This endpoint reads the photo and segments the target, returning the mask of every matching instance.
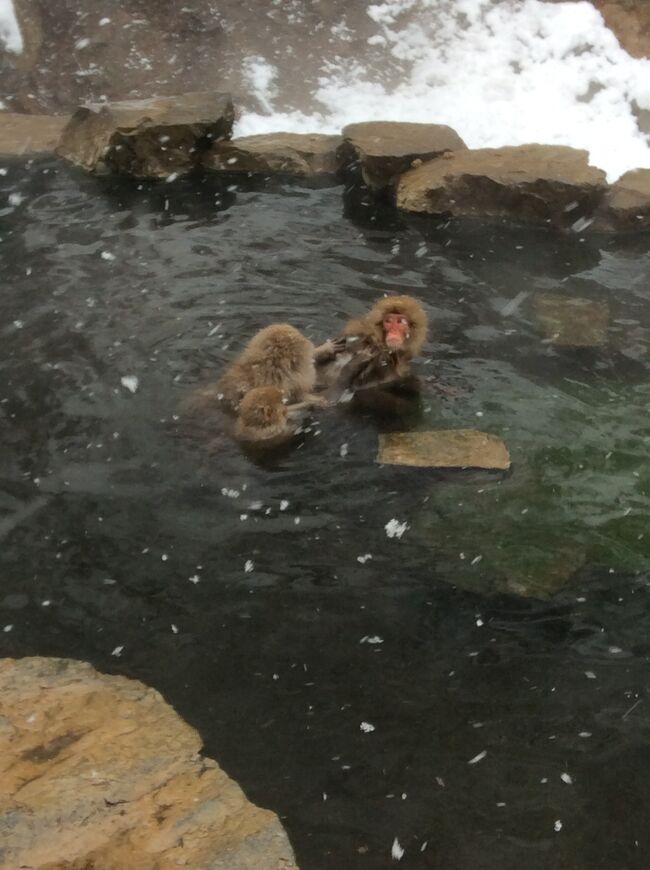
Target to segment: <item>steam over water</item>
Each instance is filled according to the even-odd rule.
[[[649,138],[639,128],[636,112],[650,110],[650,60],[630,58],[604,23],[600,14],[589,2],[553,4],[532,0],[396,0],[367,6],[366,13],[373,27],[356,62],[342,61],[338,54],[342,44],[360,37],[343,23],[331,28],[330,51],[323,57],[322,74],[312,87],[313,107],[311,111],[286,111],[286,91],[295,76],[295,68],[284,68],[283,60],[270,62],[262,56],[248,59],[245,71],[251,88],[259,98],[260,111],[243,115],[236,132],[241,135],[281,130],[335,132],[348,123],[364,120],[392,120],[443,123],[454,127],[471,147],[492,147],[537,142],[568,145],[589,150],[592,163],[606,170],[611,181],[629,169],[650,166]]]

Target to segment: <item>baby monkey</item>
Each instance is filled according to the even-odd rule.
[[[426,339],[428,326],[427,316],[419,302],[410,295],[384,297],[376,303],[365,317],[351,320],[346,324],[332,354],[321,362],[317,359],[318,379],[328,398],[336,401],[346,393],[408,380],[411,375],[411,361],[419,354]]]

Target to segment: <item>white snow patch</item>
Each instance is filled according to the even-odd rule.
[[[560,779],[566,784],[573,784],[573,780],[570,774],[564,772],[560,775]]]
[[[589,150],[591,163],[605,169],[611,181],[630,168],[650,167],[650,139],[640,131],[633,106],[650,110],[650,59],[632,57],[622,48],[596,8],[587,2],[549,3],[538,0],[389,0],[368,6],[368,16],[375,21],[384,40],[372,39],[373,51],[385,56],[387,70],[399,64],[403,72],[392,86],[359,61],[337,64],[337,38],[333,41],[332,56],[323,58],[322,73],[313,91],[314,112],[283,111],[276,83],[277,70],[261,57],[249,58],[243,70],[264,112],[244,114],[237,126],[237,136],[275,131],[337,133],[346,124],[366,120],[387,120],[426,122],[451,125],[472,149],[539,142]]]
[[[374,636],[368,636],[366,635],[360,639],[359,643],[367,643],[371,645],[376,645],[381,644],[384,642],[382,637],[376,635]]]
[[[132,375],[128,375],[121,378],[121,384],[128,390],[132,393],[136,392],[139,386],[139,380],[137,376]]]
[[[359,556],[358,555],[357,560],[360,564],[364,564],[368,561],[372,559],[372,554],[368,553],[365,554]]]
[[[245,562],[244,569],[245,573],[249,573],[253,572],[254,568],[254,561],[249,559]]]
[[[481,761],[485,758],[487,754],[487,750],[483,750],[467,762],[469,765],[473,765]]]
[[[0,0],[0,43],[3,43],[6,49],[14,53],[19,54],[23,51],[23,40],[17,18],[15,12],[12,0]]]
[[[554,829],[557,833],[558,832],[562,830],[563,825],[561,820],[556,820],[554,823]]]
[[[101,254],[101,258],[106,261],[113,261],[117,258],[115,256],[112,252],[106,251],[102,251]]]
[[[117,657],[121,656],[124,647],[125,646],[121,645],[115,647],[112,652],[111,655]]]
[[[370,733],[376,731],[375,726],[368,722],[362,721],[360,724],[360,730],[364,733]]]
[[[402,523],[393,517],[385,526],[385,530],[387,537],[400,539],[409,527],[406,521]]]
[[[394,860],[399,861],[401,860],[405,853],[405,850],[401,846],[397,837],[395,837],[392,846],[391,851],[391,855]]]

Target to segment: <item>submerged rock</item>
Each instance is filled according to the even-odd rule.
[[[10,156],[54,152],[57,147],[63,130],[69,120],[69,116],[43,115],[31,115],[16,113],[0,112],[0,156]]]
[[[271,133],[239,138],[230,141],[216,143],[203,157],[203,163],[206,168],[231,172],[244,172],[256,174],[282,174],[301,177],[336,174],[339,164],[336,152],[342,137],[319,134]]]
[[[392,185],[402,173],[412,167],[414,161],[430,160],[448,152],[466,149],[465,143],[452,128],[444,125],[392,122],[367,122],[348,125],[343,130],[343,142],[339,149],[339,158],[345,168],[359,172],[366,185],[375,190],[382,190]]]
[[[596,225],[599,229],[612,230],[620,232],[646,230],[650,229],[650,169],[637,169],[626,173],[617,180],[610,188],[596,216]]]
[[[0,865],[7,868],[137,868],[141,870],[166,870],[183,866],[199,870],[295,870],[296,866],[290,845],[276,815],[250,803],[239,788],[212,760],[200,756],[201,740],[197,732],[185,723],[156,691],[128,678],[98,674],[89,664],[62,659],[26,658],[0,660],[0,693],[3,699],[0,722],[0,769],[3,785],[0,797]]]
[[[509,469],[511,464],[508,450],[504,442],[495,435],[474,430],[460,429],[423,432],[391,433],[379,435],[379,451],[377,459],[378,463],[435,468],[475,468],[505,470]]]
[[[431,161],[402,175],[397,186],[397,206],[403,210],[456,217],[496,218],[527,222],[548,223],[557,226],[583,228],[589,223],[595,209],[607,190],[605,172],[588,164],[588,152],[563,146],[527,145],[524,146],[458,151],[443,158]]]
[[[164,178],[174,174],[186,173],[199,164],[203,152],[215,141],[230,138],[234,116],[233,104],[229,95],[209,92],[196,92],[177,96],[89,105],[78,109],[64,129],[58,151],[61,156],[91,171],[110,171],[127,174],[141,178]]]
[[[609,304],[577,297],[567,296],[556,293],[541,293],[534,298],[533,305],[538,319],[547,340],[558,346],[575,348],[600,347],[607,344],[610,319]]]

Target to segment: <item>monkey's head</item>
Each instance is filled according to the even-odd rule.
[[[427,317],[420,303],[411,296],[402,295],[385,297],[377,302],[372,309],[368,317],[372,324],[377,338],[390,350],[407,352],[411,356],[416,356],[420,351],[426,339],[428,324]]]
[[[259,387],[251,390],[244,396],[239,405],[235,429],[236,436],[244,440],[258,442],[291,434],[288,428],[288,412],[283,392],[275,387]]]

